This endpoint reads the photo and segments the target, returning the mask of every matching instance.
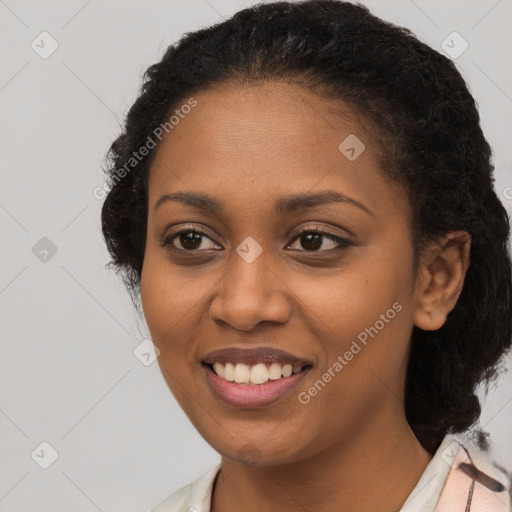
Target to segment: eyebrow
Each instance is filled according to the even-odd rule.
[[[294,212],[304,211],[322,205],[337,203],[349,204],[355,206],[373,216],[373,212],[360,202],[346,195],[334,190],[324,190],[315,193],[309,192],[278,198],[274,204],[274,213],[282,215]],[[154,212],[164,203],[170,201],[179,202],[203,211],[215,214],[220,214],[224,211],[222,205],[218,200],[211,196],[202,193],[188,192],[177,192],[175,193],[166,194],[159,198],[154,207]]]

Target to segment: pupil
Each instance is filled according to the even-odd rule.
[[[200,241],[201,235],[194,233],[190,232],[188,233],[184,233],[180,235],[180,241],[185,249],[194,249],[198,247],[194,244],[198,242],[198,238]],[[190,248],[189,244],[193,244]]]
[[[312,243],[313,246],[309,246],[309,248],[310,249],[319,249],[321,246],[321,241],[319,244],[318,242],[322,236],[321,234],[309,234],[304,236],[306,238],[311,242],[311,236],[315,239]],[[301,243],[302,247],[307,250],[308,247],[305,247],[303,243]]]

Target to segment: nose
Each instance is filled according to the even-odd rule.
[[[290,298],[290,290],[280,275],[278,269],[271,267],[264,251],[258,258],[251,262],[246,261],[235,252],[226,264],[229,269],[216,287],[214,296],[209,312],[211,320],[215,323],[227,324],[234,329],[241,331],[251,331],[260,324],[269,322],[277,324],[284,324],[290,317],[292,309]]]

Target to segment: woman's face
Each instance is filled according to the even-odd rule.
[[[401,189],[390,185],[380,174],[376,158],[377,147],[349,107],[343,117],[332,114],[332,104],[299,87],[281,83],[240,87],[228,84],[193,96],[198,104],[179,120],[162,140],[150,172],[148,229],[141,285],[142,308],[154,343],[160,350],[159,365],[172,393],[201,435],[220,455],[262,466],[295,462],[310,457],[366,428],[379,432],[405,422],[403,398],[409,339],[415,310],[412,242],[409,227],[410,207]],[[160,201],[163,195],[180,193],[189,195]],[[217,374],[204,361],[222,363]],[[164,247],[158,241],[181,232]],[[208,355],[221,349],[238,349],[233,353]],[[290,363],[302,371],[287,377]],[[314,199],[292,200],[298,195],[311,195]],[[193,193],[209,198],[207,202],[192,197]],[[248,349],[271,349],[253,355]],[[253,381],[266,383],[242,382],[252,375]],[[328,235],[310,233],[313,228]]]

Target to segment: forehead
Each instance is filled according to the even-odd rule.
[[[353,197],[364,196],[367,201],[374,202],[383,196],[382,187],[386,185],[377,162],[377,145],[368,135],[369,131],[365,123],[354,110],[339,100],[335,103],[299,86],[282,82],[239,86],[229,83],[193,95],[198,104],[186,114],[181,116],[179,122],[162,139],[151,169],[149,183],[150,205],[154,205],[162,194],[175,191],[200,190],[211,195],[223,195],[227,199],[257,206],[268,198],[273,200],[277,192],[304,192],[315,188],[324,189],[334,187]],[[346,146],[353,146],[358,153],[357,158],[347,158]]]
[[[186,115],[182,115],[179,123],[169,132],[163,145],[178,146],[183,139],[187,139],[187,144],[207,146],[238,149],[242,148],[246,151],[259,150],[261,145],[276,147],[280,144],[286,148],[309,146],[318,142],[327,135],[335,131],[338,138],[346,131],[357,132],[364,138],[362,132],[367,130],[364,120],[350,107],[339,100],[335,101],[319,95],[296,84],[278,81],[242,85],[227,83],[218,85],[194,95],[197,105]],[[189,140],[192,133],[197,140]],[[259,157],[263,158],[265,154],[259,153]]]

